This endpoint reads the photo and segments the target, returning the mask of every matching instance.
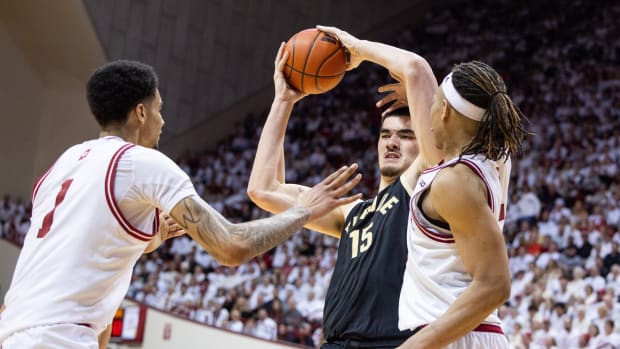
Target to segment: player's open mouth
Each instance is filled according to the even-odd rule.
[[[384,158],[389,159],[399,159],[400,157],[399,153],[389,152],[384,155]]]

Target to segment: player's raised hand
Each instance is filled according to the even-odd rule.
[[[351,165],[342,167],[308,190],[300,194],[297,199],[298,206],[306,207],[310,212],[310,221],[318,218],[330,212],[337,207],[353,202],[360,199],[362,195],[360,193],[346,197],[343,196],[358,184],[361,179],[361,174],[355,174],[358,168],[356,163]]]
[[[289,86],[284,75],[284,70],[289,54],[289,53],[285,48],[285,44],[284,42],[280,45],[274,64],[275,66],[273,79],[274,79],[275,94],[275,98],[283,101],[287,101],[295,103],[307,95],[303,93],[296,90]]]
[[[405,87],[400,83],[393,83],[384,85],[378,88],[378,92],[383,93],[387,93],[387,95],[384,95],[380,100],[376,102],[376,106],[379,108],[389,105],[382,113],[382,117],[386,115],[392,111],[400,108],[408,106],[406,91]]]
[[[335,27],[317,25],[316,28],[322,31],[334,36],[338,38],[338,39],[347,50],[349,55],[349,60],[347,70],[351,70],[357,68],[364,60],[360,53],[359,48],[362,41],[345,31]]]

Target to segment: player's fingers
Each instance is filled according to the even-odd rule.
[[[395,91],[400,87],[400,83],[394,83],[390,84],[387,84],[380,86],[377,90],[382,93],[385,92],[391,91]]]
[[[407,107],[408,105],[406,102],[398,100],[390,105],[387,109],[382,112],[382,116],[386,116],[389,113],[393,111],[403,107]]]
[[[396,80],[400,82],[403,80],[401,78],[391,71],[389,71],[390,76]]]
[[[360,193],[350,196],[346,197],[344,197],[337,199],[337,202],[339,206],[345,205],[356,201],[362,199],[362,194]]]
[[[337,190],[346,181],[356,172],[358,168],[358,164],[353,164],[348,166],[347,166],[343,172],[339,173],[337,177],[330,183],[327,185],[330,187]],[[345,193],[343,192],[339,194],[337,195],[341,195]]]
[[[376,106],[379,107],[381,107],[390,103],[398,99],[398,97],[395,93],[391,93],[383,97],[378,101],[376,102]]]
[[[347,166],[342,166],[342,167],[335,171],[331,173],[331,174],[321,181],[321,184],[328,186],[341,174],[349,167]]]
[[[287,51],[285,50],[277,66],[278,68],[278,72],[283,72],[287,61],[289,56],[289,51]]]
[[[339,187],[334,191],[336,195],[337,196],[341,196],[347,193],[355,187],[361,181],[362,175],[358,173],[354,176],[354,177],[343,185]]]
[[[281,42],[280,46],[277,53],[274,63],[275,66],[277,67],[281,57],[284,50],[285,43],[283,42]]]
[[[168,239],[178,237],[183,235],[187,232],[183,229],[181,229],[170,233],[168,237]]]
[[[338,28],[330,26],[326,26],[318,25],[315,27],[320,30],[337,36],[337,34],[339,30]]]

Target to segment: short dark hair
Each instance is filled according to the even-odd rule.
[[[155,96],[158,84],[158,78],[154,70],[151,66],[136,61],[118,60],[106,64],[96,69],[87,82],[87,98],[90,109],[100,126],[106,126],[110,124],[124,124],[127,120],[129,111],[147,98]]]
[[[382,125],[386,118],[395,116],[400,117],[406,117],[411,116],[410,110],[409,107],[401,107],[399,108],[391,111],[385,115],[381,117],[381,123]]]

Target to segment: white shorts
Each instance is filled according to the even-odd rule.
[[[469,333],[444,348],[445,349],[509,349],[509,343],[505,335],[499,333],[487,332],[469,332]]]
[[[75,324],[58,324],[54,325],[39,326],[26,329],[15,333],[6,338],[0,345],[0,349],[98,349],[99,346],[97,333],[89,327]]]

